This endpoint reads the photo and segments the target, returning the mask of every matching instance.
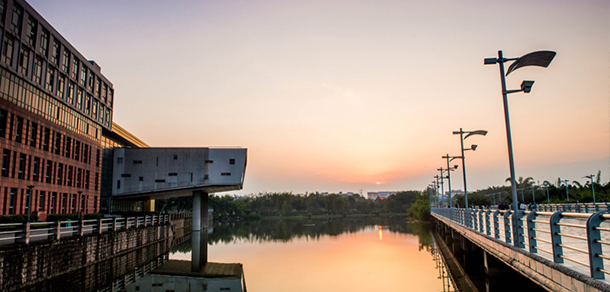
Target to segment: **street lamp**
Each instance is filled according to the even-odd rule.
[[[27,185],[28,191],[29,193],[27,198],[28,210],[28,222],[30,221],[31,209],[32,191],[32,189],[36,186],[32,185]]]
[[[498,64],[500,70],[503,101],[508,150],[511,181],[511,186],[513,205],[516,214],[518,211],[516,190],[517,186],[515,179],[514,163],[510,125],[507,95],[511,93],[521,92],[528,93],[531,91],[534,81],[523,81],[519,90],[507,90],[505,76],[504,63],[508,61],[514,61],[509,67],[506,76],[515,70],[527,66],[536,66],[547,67],[556,55],[554,51],[539,51],[530,53],[517,58],[504,58],[502,50],[498,51],[498,58],[484,58],[484,65]],[[522,246],[518,226],[518,216],[513,216],[512,233],[515,246]]]
[[[448,196],[449,204],[451,207],[452,205],[452,201],[451,196],[452,192],[451,188],[450,171],[452,171],[458,168],[458,165],[454,165],[453,169],[452,167],[451,169],[449,165],[450,159],[452,160],[460,157],[452,157],[447,154],[446,156],[442,156],[442,158],[447,159],[447,169],[448,177],[447,175],[449,192]]]
[[[591,183],[592,192],[594,203],[594,204],[596,203],[594,189],[594,182],[593,178],[596,176],[592,174],[584,177],[582,178],[586,178],[590,179]]]
[[[435,182],[435,187],[436,203],[436,207],[439,207],[439,200],[438,189],[439,183],[438,181],[440,177],[437,175],[434,176],[435,179],[434,184]]]
[[[563,180],[559,179],[559,181],[565,183],[566,189],[566,195],[567,201],[569,204],[569,197],[568,186],[569,180],[565,179],[567,180]]]
[[[448,177],[444,177],[443,174],[443,172],[447,171],[445,168],[444,170],[442,166],[441,168],[436,170],[440,171],[440,177],[441,183],[440,181],[441,189],[441,196],[444,195],[444,183],[443,179]],[[440,201],[440,198],[439,199]]]
[[[461,156],[463,167],[464,192],[465,196],[465,202],[466,208],[469,208],[468,199],[467,185],[466,181],[465,158],[464,151],[470,150],[475,151],[477,147],[478,146],[473,144],[470,149],[464,149],[464,140],[470,136],[475,135],[482,135],[484,136],[489,132],[485,130],[469,131],[464,131],[460,127],[460,131],[453,131],[454,136],[455,135],[459,134],[460,135],[461,145],[461,151],[462,155]],[[466,133],[468,134],[465,137],[462,135]]]

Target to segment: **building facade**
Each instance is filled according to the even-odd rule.
[[[22,0],[0,0],[0,106],[0,149],[2,153],[2,168],[0,174],[0,215],[37,214],[93,213],[99,211],[102,168],[102,132],[112,132],[112,116],[114,92],[112,83],[103,76],[98,65],[84,57],[26,2]]]

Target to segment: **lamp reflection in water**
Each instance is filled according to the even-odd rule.
[[[382,226],[381,225],[377,226],[379,227],[379,240],[382,240]]]

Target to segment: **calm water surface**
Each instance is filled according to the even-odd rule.
[[[428,226],[414,223],[407,223],[403,217],[396,218],[375,217],[334,220],[295,221],[291,220],[217,225],[208,236],[208,262],[242,263],[248,291],[442,291],[446,291],[438,266],[438,256],[434,256],[433,240]],[[169,259],[191,260],[190,248],[190,241],[174,248]]]

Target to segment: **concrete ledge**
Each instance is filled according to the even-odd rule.
[[[549,291],[584,291],[588,292],[601,291],[610,291],[610,285],[568,268],[563,265],[555,263],[538,255],[529,252],[523,249],[510,245],[486,235],[476,232],[436,214],[431,214],[434,218],[442,222],[457,231],[463,236],[487,252]]]

